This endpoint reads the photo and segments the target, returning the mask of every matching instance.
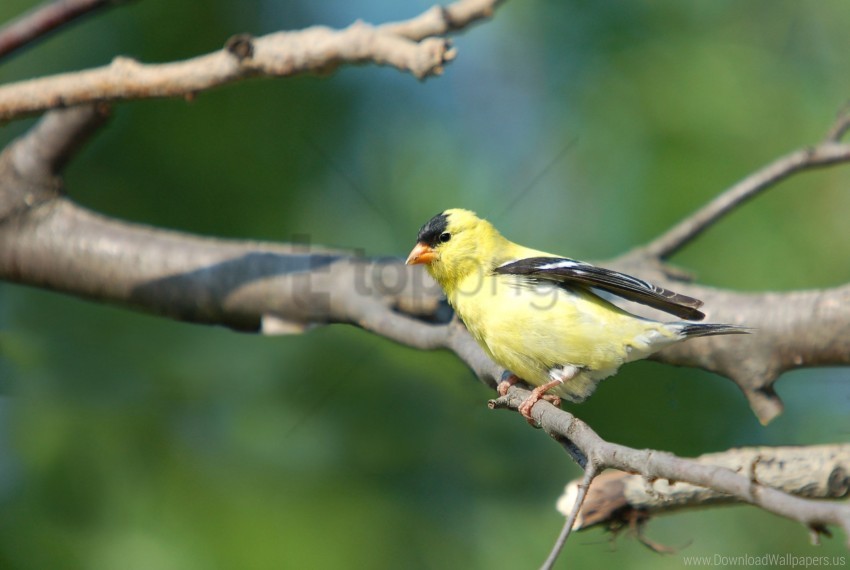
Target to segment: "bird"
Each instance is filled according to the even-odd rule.
[[[507,371],[497,389],[502,396],[519,380],[535,387],[519,407],[519,412],[532,424],[531,409],[542,398],[560,405],[560,398],[581,403],[593,393],[600,381],[615,374],[623,364],[643,359],[665,347],[699,336],[751,333],[747,327],[730,324],[693,322],[704,318],[700,300],[674,292],[629,275],[589,263],[524,247],[503,237],[491,223],[468,210],[455,208],[440,212],[422,226],[405,264],[423,266],[444,291],[449,304],[487,355]],[[646,305],[687,320],[664,322],[636,316],[605,299],[606,293]]]

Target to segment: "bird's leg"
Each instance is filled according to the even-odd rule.
[[[505,396],[507,393],[510,387],[521,381],[519,377],[509,371],[505,371],[500,382],[497,386],[497,391],[500,396]]]
[[[551,402],[555,407],[560,407],[561,401],[559,397],[551,394],[546,394],[549,390],[564,383],[578,374],[580,368],[570,365],[556,369],[557,373],[553,370],[550,374],[552,380],[533,389],[530,395],[519,405],[518,410],[521,414],[532,425],[537,425],[531,416],[532,407],[541,399]]]

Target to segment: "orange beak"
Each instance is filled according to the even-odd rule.
[[[437,258],[437,253],[429,246],[421,242],[416,244],[416,245],[410,253],[406,261],[406,265],[429,264]]]

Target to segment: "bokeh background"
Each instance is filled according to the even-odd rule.
[[[315,243],[363,249],[368,255],[404,256],[422,222],[448,206],[476,209],[518,242],[584,259],[606,259],[647,241],[751,171],[790,150],[819,140],[850,95],[850,3],[840,0],[803,3],[785,0],[666,2],[507,1],[494,20],[457,36],[458,57],[442,77],[421,82],[390,68],[347,67],[331,76],[249,81],[202,94],[195,100],[143,101],[116,105],[113,121],[69,168],[66,187],[73,199],[97,211],[130,221],[215,236]],[[0,569],[529,568],[540,564],[563,523],[553,506],[564,484],[580,474],[561,449],[514,414],[486,410],[489,393],[451,354],[416,352],[347,326],[327,326],[300,336],[266,338],[160,319],[30,288],[1,284],[0,297]],[[850,372],[837,368],[788,373],[777,385],[788,409],[768,427],[761,427],[731,382],[699,371],[638,362],[603,384],[591,402],[571,408],[603,436],[624,444],[694,455],[743,445],[839,442],[850,438]],[[156,63],[217,50],[231,34],[406,19],[431,6],[421,0],[138,1],[84,22],[0,64],[0,83],[105,64],[118,54]],[[674,259],[707,284],[751,291],[827,287],[850,281],[850,167],[802,174],[734,213]],[[751,508],[736,507],[659,518],[646,527],[649,538],[680,549],[675,555],[658,556],[628,537],[592,530],[572,537],[563,556],[579,567],[681,568],[687,555],[846,555],[842,535],[813,548],[804,528]],[[2,22],[36,5],[32,0],[3,0]],[[0,129],[4,144],[33,123],[19,120]]]

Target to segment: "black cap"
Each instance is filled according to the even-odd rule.
[[[448,216],[444,213],[440,213],[428,221],[419,231],[417,238],[417,242],[426,244],[431,247],[435,247],[439,242],[439,236],[447,230],[448,222]]]

